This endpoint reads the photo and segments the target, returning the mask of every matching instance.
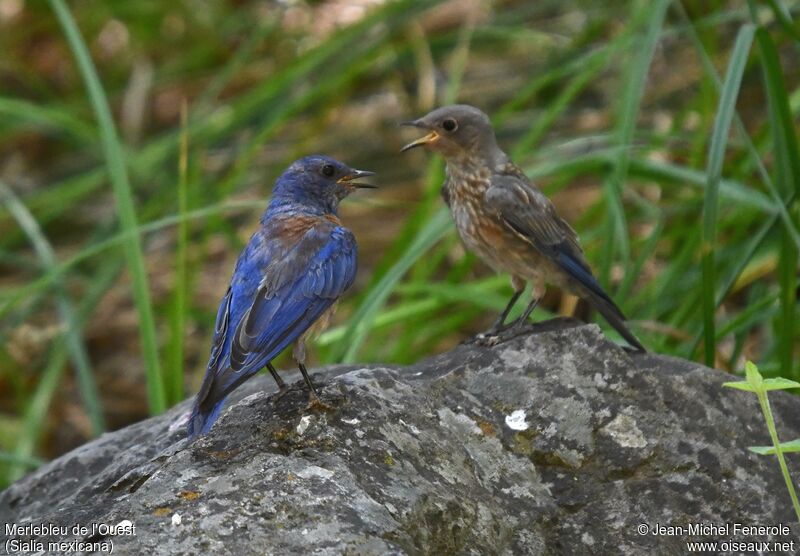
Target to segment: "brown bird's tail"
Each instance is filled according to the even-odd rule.
[[[555,259],[557,263],[579,286],[578,292],[580,296],[590,302],[631,346],[640,352],[646,352],[645,348],[631,331],[627,327],[625,323],[626,319],[622,312],[603,289],[580,254],[565,249],[555,253]]]
[[[636,337],[627,327],[625,321],[627,320],[621,311],[605,292],[599,292],[589,289],[586,298],[591,304],[628,343],[638,351],[643,353],[647,351],[641,343]]]

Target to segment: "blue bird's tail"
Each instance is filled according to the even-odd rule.
[[[207,370],[204,380],[194,402],[189,422],[187,426],[188,438],[192,440],[208,433],[217,419],[228,395],[257,372],[262,365],[258,363],[254,366],[254,370],[248,370],[244,372],[236,372],[227,367],[220,372],[211,369]],[[286,345],[280,345],[281,349]]]
[[[196,400],[193,406],[190,418],[187,427],[189,440],[194,440],[199,436],[207,434],[217,419],[224,403],[224,399],[219,401],[207,409],[201,408],[201,404]]]
[[[632,332],[628,329],[625,323],[627,319],[611,298],[605,292],[591,273],[587,266],[568,254],[561,252],[558,257],[560,265],[567,271],[570,276],[581,284],[587,299],[592,305],[632,347],[641,352],[646,352],[645,348]]]
[[[187,426],[188,438],[192,441],[199,436],[207,434],[217,419],[222,408],[227,395],[231,390],[217,392],[213,392],[215,384],[216,373],[207,371],[202,384],[193,404],[191,415]]]

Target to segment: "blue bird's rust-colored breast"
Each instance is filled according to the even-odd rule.
[[[340,219],[333,215],[325,215],[319,216],[315,215],[287,214],[273,217],[265,223],[264,228],[265,236],[270,238],[289,248],[297,244],[301,239],[305,235],[313,228],[317,227],[334,228],[341,225]]]

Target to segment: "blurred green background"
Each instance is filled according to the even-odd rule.
[[[341,206],[341,218],[358,237],[361,255],[357,283],[340,306],[334,325],[311,350],[314,363],[369,361],[408,363],[449,348],[489,325],[512,292],[506,277],[493,274],[461,248],[439,196],[442,162],[422,152],[397,153],[415,133],[396,124],[451,101],[473,103],[492,115],[500,143],[553,200],[576,230],[601,281],[631,319],[631,326],[649,349],[736,371],[750,358],[767,374],[799,379],[798,278],[800,159],[796,138],[800,105],[800,1],[711,0],[355,1],[88,0],[0,1],[0,487],[39,464],[101,433],[157,413],[194,393],[202,377],[215,313],[239,251],[257,224],[275,178],[293,159],[316,151],[378,173],[379,191],[357,193]],[[613,339],[614,333],[582,304],[551,288],[534,319],[565,313],[596,320]],[[284,355],[277,367],[291,367]]]

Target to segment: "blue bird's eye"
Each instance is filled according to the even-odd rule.
[[[447,118],[449,119],[445,119],[442,123],[442,128],[446,131],[451,132],[457,129],[458,126],[457,121],[451,118]]]
[[[322,168],[321,172],[324,176],[329,177],[333,176],[335,172],[335,169],[333,165],[329,164],[325,164]]]

